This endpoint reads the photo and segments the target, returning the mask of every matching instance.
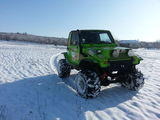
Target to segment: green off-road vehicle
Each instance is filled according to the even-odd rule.
[[[143,86],[144,82],[143,74],[139,71],[137,70],[135,66],[141,62],[142,58],[140,57],[135,55],[131,49],[130,48],[118,47],[115,41],[110,32],[111,31],[103,30],[75,30],[70,32],[68,40],[67,52],[63,53],[65,58],[66,59],[63,59],[59,60],[59,64],[58,73],[60,78],[64,78],[69,77],[71,70],[71,69],[75,69],[79,71],[75,78],[76,88],[78,94],[85,98],[92,97],[96,97],[100,92],[101,85],[102,86],[107,86],[112,83],[120,83],[125,87],[132,90],[138,90]]]

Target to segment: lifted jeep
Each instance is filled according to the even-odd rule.
[[[59,60],[59,64],[58,73],[60,78],[65,78],[69,76],[70,74],[71,69],[75,69],[79,71],[79,72],[75,78],[76,84],[76,89],[79,95],[80,95],[85,98],[92,97],[96,97],[100,92],[101,85],[102,86],[106,86],[110,84],[111,83],[116,83],[118,82],[122,84],[122,86],[126,87],[129,89],[134,90],[138,90],[143,86],[144,82],[143,74],[139,71],[137,70],[135,66],[141,62],[142,58],[140,57],[135,55],[131,49],[130,48],[118,47],[115,41],[110,32],[111,31],[105,30],[75,30],[70,32],[68,40],[67,52],[63,53],[65,58],[66,59],[63,59]]]

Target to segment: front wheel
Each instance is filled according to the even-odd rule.
[[[85,98],[92,98],[97,96],[98,94],[99,96],[101,86],[100,85],[100,81],[98,75],[94,72],[90,70],[85,70],[80,72],[79,72],[75,79],[76,85],[76,89],[79,95]]]
[[[123,76],[123,79],[121,83],[123,84],[121,85],[131,90],[135,90],[136,91],[142,88],[144,84],[144,79],[143,75],[140,71],[136,70],[135,70],[130,73]]]

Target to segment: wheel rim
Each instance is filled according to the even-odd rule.
[[[76,84],[77,82],[76,87],[78,92],[82,95],[84,95],[84,94],[86,91],[86,83],[83,77],[79,75],[76,77]]]

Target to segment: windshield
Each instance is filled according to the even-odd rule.
[[[82,31],[80,34],[81,39],[82,43],[88,44],[92,43],[93,45],[93,43],[97,44],[102,43],[112,43],[112,37],[107,33],[109,32],[105,32],[91,31]]]

